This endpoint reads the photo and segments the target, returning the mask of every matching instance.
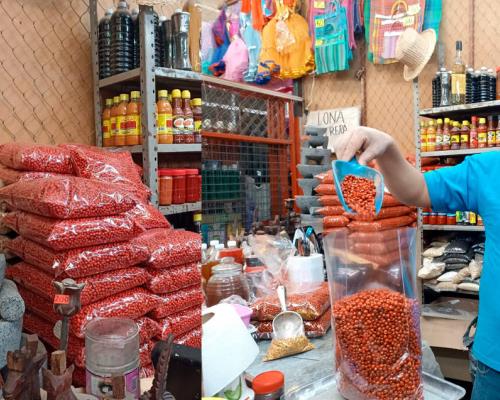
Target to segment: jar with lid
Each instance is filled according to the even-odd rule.
[[[248,301],[249,299],[249,289],[248,284],[243,275],[242,269],[242,265],[234,262],[234,258],[230,257],[226,257],[221,260],[220,264],[213,267],[212,270],[212,275],[209,280],[206,288],[207,304],[208,307],[218,304],[221,301],[233,295],[237,295]]]
[[[278,371],[267,371],[256,376],[252,382],[252,388],[255,394],[255,400],[279,400],[284,399],[284,376],[282,372]]]
[[[159,175],[159,185],[158,183],[159,191],[159,204],[163,206],[167,206],[172,204],[173,184],[173,177],[169,174],[169,170],[165,169],[161,169],[158,171]]]
[[[241,248],[238,248],[236,241],[228,241],[227,246],[228,244],[228,248],[223,250],[219,253],[221,258],[228,257],[233,257],[237,263],[244,265],[244,259],[243,252]]]
[[[456,223],[456,217],[455,213],[450,213],[448,214],[447,215],[447,225],[455,225]]]
[[[197,202],[201,200],[200,195],[200,181],[198,173],[198,169],[185,169],[186,177],[186,203],[192,203]]]
[[[167,175],[172,177],[172,204],[182,204],[186,203],[186,173],[184,169],[168,169],[166,173]]]

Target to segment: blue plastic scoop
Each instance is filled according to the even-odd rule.
[[[349,213],[356,214],[356,212],[349,207],[345,201],[342,191],[341,183],[347,175],[353,175],[362,178],[366,178],[372,180],[374,183],[376,188],[375,207],[375,214],[377,215],[380,211],[382,207],[384,196],[384,182],[383,175],[374,169],[366,166],[360,165],[355,157],[349,161],[343,161],[337,160],[332,162],[332,166],[335,185],[338,197],[344,209]]]

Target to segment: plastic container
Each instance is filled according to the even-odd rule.
[[[102,124],[103,146],[105,147],[109,147],[113,144],[111,136],[111,109],[113,105],[113,99],[105,99],[105,107],[102,113]]]
[[[128,10],[128,5],[126,1],[120,1],[116,10],[111,17],[110,21],[111,27],[110,65],[111,73],[113,75],[133,69],[134,57],[133,51],[134,49],[134,31],[132,18]]]
[[[431,212],[429,216],[429,224],[433,225],[437,225],[438,221],[438,217],[437,213]]]
[[[161,90],[158,92],[157,111],[157,131],[158,143],[163,144],[171,144],[174,142],[173,129],[173,124],[172,107],[168,99],[168,90]]]
[[[183,169],[166,169],[166,175],[172,177],[172,204],[182,204],[186,203],[186,171]]]
[[[496,67],[496,99],[499,100],[500,100],[500,66]]]
[[[120,94],[120,102],[116,108],[116,134],[114,137],[114,146],[125,146],[126,142],[127,124],[127,110],[129,99],[129,94]]]
[[[201,186],[200,177],[198,174],[198,169],[185,169],[186,177],[186,203],[192,203],[197,202],[201,200]]]
[[[451,214],[447,214],[447,220],[446,224],[449,225],[455,225],[456,223],[456,215],[453,213],[449,213]]]
[[[440,225],[446,225],[447,221],[447,214],[443,213],[438,213],[437,218],[437,224]]]
[[[242,269],[242,265],[235,263],[233,258],[229,257],[226,257],[217,265],[212,268],[212,275],[208,281],[206,290],[207,300],[207,306],[210,307],[217,304],[222,300],[234,295],[238,295],[247,301],[249,300],[249,289],[248,284],[243,275]]]
[[[131,100],[128,104],[127,108],[126,131],[126,135],[125,144],[128,146],[139,145],[140,141],[141,131],[141,112],[140,91],[132,91],[130,95]]]
[[[111,53],[111,17],[113,13],[113,9],[108,9],[105,13],[104,17],[100,20],[98,30],[98,44],[99,66],[99,78],[102,79],[111,76],[110,51]]]
[[[203,116],[202,109],[202,99],[200,98],[194,98],[192,101],[192,108],[194,123],[194,142],[197,143],[201,143],[201,136]]]
[[[139,374],[139,331],[136,323],[130,319],[113,318],[93,319],[86,325],[85,342],[86,366],[86,392],[96,396],[101,399],[108,398],[112,390],[109,379],[114,376],[125,376],[125,399],[138,399],[140,395]]]
[[[159,169],[159,204],[166,206],[172,204],[173,186],[173,176],[169,175],[169,171],[164,169]]]
[[[285,381],[284,374],[279,371],[268,371],[258,375],[253,379],[252,384],[252,388],[255,394],[255,400],[281,400],[284,396],[284,391]]]
[[[191,94],[189,90],[182,90],[182,104],[184,116],[184,143],[190,144],[195,143],[194,132],[194,114],[191,108]]]

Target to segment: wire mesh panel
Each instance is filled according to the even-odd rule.
[[[266,221],[285,215],[285,200],[291,196],[291,179],[290,175],[292,142],[290,138],[288,100],[206,84],[203,88],[204,105],[203,109],[202,186],[203,230],[205,242],[214,239],[226,241],[250,230],[254,222]]]

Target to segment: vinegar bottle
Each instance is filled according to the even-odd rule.
[[[113,104],[113,99],[105,99],[105,107],[102,113],[102,123],[103,145],[104,147],[108,147],[112,146],[111,133],[111,108]]]

